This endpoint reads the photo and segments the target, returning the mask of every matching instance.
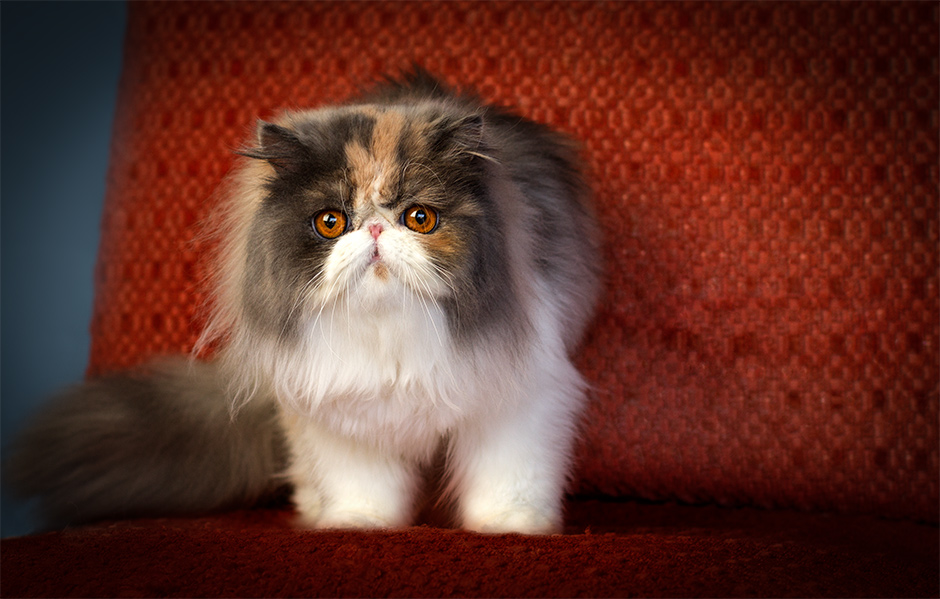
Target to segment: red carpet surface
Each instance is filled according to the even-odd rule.
[[[571,503],[566,535],[536,538],[511,535],[491,536],[420,526],[394,532],[313,532],[291,529],[289,511],[254,510],[196,519],[165,519],[130,521],[3,541],[1,590],[4,597],[57,596],[190,597],[321,596],[402,597],[489,596],[619,597],[623,596],[930,597],[940,592],[937,527],[861,517],[736,509],[587,501]]]

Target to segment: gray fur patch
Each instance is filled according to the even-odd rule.
[[[233,418],[214,365],[181,361],[158,365],[149,372],[115,376],[82,384],[56,397],[16,441],[3,479],[17,495],[41,497],[40,512],[48,526],[60,527],[107,518],[205,512],[235,505],[250,505],[275,492],[281,484],[276,475],[283,469],[286,455],[272,402],[252,401]]]

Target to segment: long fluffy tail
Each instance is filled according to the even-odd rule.
[[[179,361],[158,364],[146,372],[109,377],[79,385],[56,398],[12,445],[12,456],[5,466],[4,481],[16,495],[39,498],[40,514],[48,526],[59,527],[106,518],[205,512],[222,508],[254,504],[279,490],[286,454],[273,402],[260,400],[249,402],[233,418],[225,393],[225,387],[214,364]]]

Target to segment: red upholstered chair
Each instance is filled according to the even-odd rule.
[[[425,525],[389,533],[302,532],[289,527],[289,505],[199,517],[116,522],[2,541],[3,595],[757,595],[938,595],[938,415],[940,384],[938,26],[937,3],[636,4],[632,3],[131,3],[97,280],[90,375],[131,367],[154,355],[190,351],[199,333],[205,242],[196,237],[237,148],[258,119],[286,106],[307,107],[345,100],[361,85],[417,62],[455,86],[473,86],[483,97],[555,126],[581,141],[605,236],[606,296],[577,360],[593,386],[569,507],[567,535],[555,537],[483,536]]]

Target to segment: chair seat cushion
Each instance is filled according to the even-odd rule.
[[[935,526],[854,516],[626,502],[570,501],[565,535],[543,537],[512,535],[487,536],[423,525],[392,532],[314,532],[291,528],[292,511],[285,508],[239,511],[198,518],[169,518],[116,522],[2,541],[3,596],[694,596],[936,596],[940,586],[938,568],[940,532]]]

